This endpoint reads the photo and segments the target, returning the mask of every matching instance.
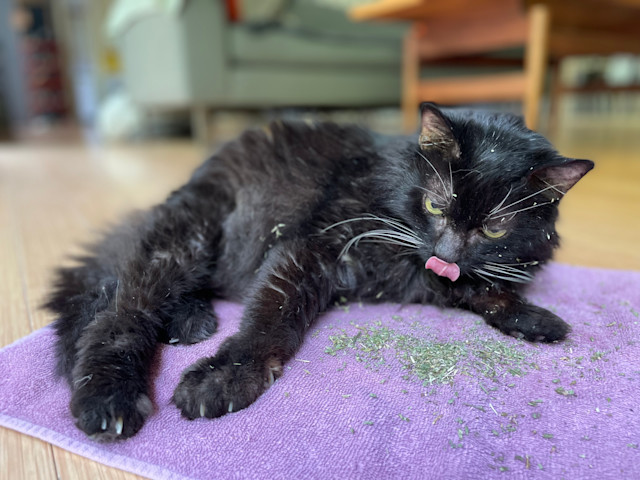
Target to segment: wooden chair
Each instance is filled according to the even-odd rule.
[[[403,57],[403,108],[405,129],[415,129],[417,105],[422,101],[428,100],[446,104],[522,100],[526,124],[533,129],[537,128],[540,115],[539,108],[549,64],[556,65],[567,55],[606,54],[621,52],[640,53],[640,0],[380,0],[352,9],[351,17],[358,20],[375,19],[411,20],[413,24],[405,39]],[[500,73],[427,79],[421,78],[420,72],[422,65],[448,61],[455,64],[492,65],[512,65],[514,60],[488,56],[491,52],[523,46],[525,55],[516,61],[517,70]],[[562,88],[557,84],[553,90],[554,98],[562,92]]]

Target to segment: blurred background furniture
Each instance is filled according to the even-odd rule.
[[[621,52],[640,53],[640,0],[379,0],[373,3],[355,7],[351,11],[352,18],[359,20],[412,20],[412,27],[405,40],[403,58],[403,111],[405,128],[412,131],[417,121],[416,106],[420,101],[428,100],[449,104],[495,101],[522,100],[525,119],[528,126],[535,130],[538,126],[541,100],[549,63],[557,73],[557,62],[570,55],[605,54]],[[420,66],[449,60],[478,66],[519,67],[514,71],[424,79],[420,73]],[[523,55],[519,58],[512,56],[494,56],[495,52],[518,48],[523,46]],[[556,80],[552,89],[552,109],[563,89]]]
[[[29,121],[52,122],[67,117],[70,109],[70,102],[65,90],[66,80],[60,53],[60,46],[53,32],[51,7],[47,2],[32,1],[11,2],[0,1],[0,138],[7,138],[7,132],[14,133],[13,118],[24,124]]]
[[[302,0],[269,0],[275,6],[257,20],[254,15],[245,20],[234,2],[217,0],[186,0],[175,2],[172,9],[133,12],[128,20],[125,10],[132,7],[133,3],[126,0],[114,3],[110,17],[110,34],[115,38],[122,63],[122,74],[127,93],[136,104],[146,109],[189,109],[192,113],[192,125],[200,138],[207,137],[207,113],[214,108],[315,107],[367,107],[399,104],[401,95],[400,76],[403,37],[406,31],[405,25],[356,24],[348,19],[345,11]],[[265,9],[268,0],[260,0],[255,9]]]
[[[0,2],[0,97],[4,98],[5,121],[16,138],[26,133],[40,135],[59,125],[82,125],[80,133],[101,141],[131,141],[168,136],[183,136],[191,133],[190,123],[219,139],[235,136],[240,130],[276,118],[317,118],[362,123],[380,131],[399,132],[402,124],[400,110],[402,39],[411,24],[416,55],[405,55],[405,65],[418,73],[405,76],[405,124],[415,124],[417,102],[439,96],[441,102],[473,104],[481,108],[514,112],[522,111],[523,64],[528,27],[525,0],[475,0],[139,0],[11,0]],[[615,123],[616,130],[638,124],[634,113],[640,105],[640,56],[625,52],[637,52],[637,0],[586,0],[578,4],[574,0],[548,1],[550,46],[540,84],[554,78],[540,101],[528,102],[541,110],[539,127],[548,134],[554,131],[548,120]],[[51,71],[51,55],[31,56],[22,48],[36,18],[41,19],[38,37],[55,43],[55,54],[59,63],[57,87],[48,81],[40,84],[54,95],[35,95],[28,71]],[[372,3],[366,10],[372,18],[392,17],[403,22],[353,22],[345,13],[356,4]],[[563,15],[569,19],[564,28],[577,39],[569,49],[555,25]],[[50,109],[31,109],[31,105],[65,105],[64,113],[50,114]],[[470,84],[462,96],[460,83],[478,74],[489,80]],[[576,24],[601,24],[597,35]],[[564,56],[555,43],[581,55]],[[419,90],[423,97],[407,94]],[[546,115],[551,105],[554,115]],[[36,16],[38,10],[49,14]]]

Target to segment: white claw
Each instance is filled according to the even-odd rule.
[[[200,405],[200,417],[204,417],[205,415],[205,405],[206,404],[202,403]]]
[[[107,422],[106,418],[103,418],[101,425],[101,430],[105,431],[107,428]]]
[[[179,343],[179,338],[171,338],[169,341],[170,345],[171,344]]]
[[[275,377],[274,376],[273,371],[270,370],[269,373],[269,386],[271,386],[273,385],[275,381]]]
[[[122,433],[123,429],[123,419],[122,417],[118,417],[115,424],[116,434],[119,435]]]
[[[228,407],[228,411],[229,413],[233,412],[233,402],[230,402]]]

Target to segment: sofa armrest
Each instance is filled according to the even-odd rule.
[[[137,19],[123,32],[117,43],[123,63],[124,82],[132,99],[143,106],[164,107],[181,107],[197,105],[223,94],[227,80],[227,60],[226,35],[228,28],[226,12],[223,2],[207,0],[186,0],[179,15],[153,14]]]
[[[189,0],[184,13],[186,67],[189,73],[189,80],[194,103],[204,103],[223,96],[228,89],[230,63],[229,58],[228,35],[230,26],[227,20],[227,13],[223,2],[216,0]]]

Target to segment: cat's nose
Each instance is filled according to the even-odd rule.
[[[447,227],[438,239],[434,249],[434,255],[445,262],[452,263],[458,262],[462,255],[462,251],[464,244],[464,240],[461,234],[449,227]]]

